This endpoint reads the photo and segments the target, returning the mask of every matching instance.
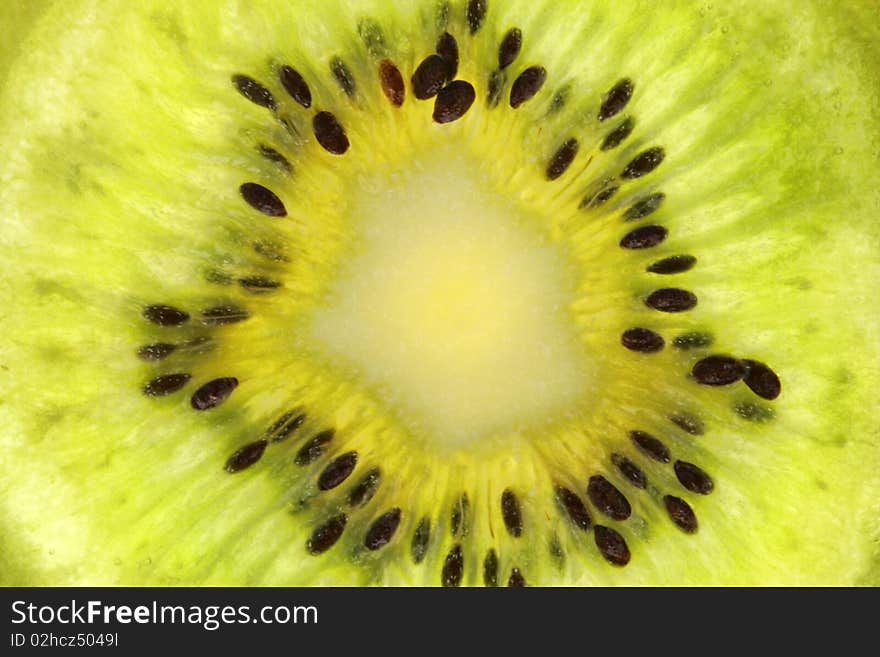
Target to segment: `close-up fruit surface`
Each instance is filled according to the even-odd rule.
[[[874,2],[408,0],[401,2],[239,0],[4,2],[0,59],[0,428],[0,581],[5,585],[398,585],[438,586],[879,585],[880,569],[880,5]]]

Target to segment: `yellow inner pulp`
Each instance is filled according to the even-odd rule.
[[[588,395],[589,359],[574,330],[571,309],[575,282],[567,254],[546,239],[542,229],[545,219],[497,193],[471,157],[449,146],[434,149],[402,164],[400,170],[354,181],[349,210],[354,248],[343,264],[326,305],[316,310],[304,340],[332,358],[335,366],[374,387],[416,433],[424,433],[442,444],[461,444],[494,433],[506,433],[521,423],[546,421]]]

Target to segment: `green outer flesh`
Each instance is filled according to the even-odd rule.
[[[120,325],[120,307],[135,316],[142,288],[160,298],[188,275],[181,258],[163,263],[167,288],[161,289],[148,263],[179,230],[154,235],[127,216],[139,211],[109,191],[116,180],[134,186],[120,148],[136,148],[140,137],[111,122],[127,104],[162,107],[150,90],[124,78],[112,92],[101,87],[102,70],[131,72],[132,79],[150,80],[172,96],[178,84],[193,107],[181,117],[192,152],[215,153],[226,128],[242,118],[212,105],[211,84],[191,85],[175,61],[220,77],[272,55],[265,35],[235,31],[235,20],[258,22],[259,7],[224,25],[205,20],[203,41],[168,15],[119,3],[82,3],[82,13],[69,2],[46,14],[20,45],[25,54],[0,53],[0,75],[8,70],[0,98],[0,208],[3,214],[0,296],[0,427],[0,584],[208,584],[363,583],[372,579],[336,558],[303,563],[301,534],[292,533],[292,552],[260,558],[261,533],[229,534],[237,513],[250,513],[249,500],[276,500],[275,481],[217,479],[214,430],[197,417],[179,416],[174,436],[164,435],[152,402],[116,388],[132,379],[131,345],[140,339],[139,327]],[[589,570],[567,572],[565,583],[678,584],[880,584],[880,452],[876,392],[880,387],[880,284],[880,33],[875,2],[844,9],[833,3],[725,3],[700,19],[698,2],[613,8],[608,15],[650,16],[651,35],[611,31],[605,54],[622,69],[653,74],[675,60],[678,15],[703,21],[717,52],[705,67],[720,79],[732,61],[730,85],[718,90],[741,100],[721,108],[730,114],[730,134],[701,135],[713,103],[686,99],[687,121],[676,110],[679,68],[643,102],[653,107],[651,140],[682,145],[683,158],[664,163],[668,174],[694,160],[695,190],[728,189],[746,224],[729,219],[725,206],[713,206],[725,230],[705,235],[725,273],[704,270],[691,279],[713,290],[728,315],[749,317],[751,333],[730,347],[772,356],[787,388],[778,402],[779,422],[767,435],[739,436],[736,426],[715,431],[711,440],[730,446],[719,460],[743,496],[697,509],[704,524],[695,538],[664,532],[625,569],[596,574]],[[505,3],[504,16],[531,15],[536,24],[575,25],[584,3],[556,2],[545,8],[529,3]],[[148,179],[166,164],[160,153],[147,154],[144,195],[168,191],[167,203],[146,210],[160,219],[170,206],[197,201],[195,193]],[[557,39],[549,37],[533,44],[550,71],[558,70],[577,49],[571,28]],[[296,21],[284,27],[284,40],[321,52],[349,47],[330,34],[309,34]],[[158,143],[183,137],[176,125],[155,126]],[[407,582],[408,569],[391,567],[379,582]],[[262,516],[284,516],[274,505],[248,521],[271,533]],[[193,55],[218,43],[225,46],[202,63]],[[144,258],[131,267],[131,244],[143,244]],[[344,8],[322,9],[350,28]],[[736,145],[737,130],[749,136],[747,153]],[[183,54],[170,50],[184,32],[188,38]],[[142,33],[144,44],[113,41]],[[684,224],[698,235],[700,216]],[[242,420],[220,416],[236,432]],[[778,36],[785,25],[796,31],[786,39]],[[115,97],[116,107],[94,104]],[[222,558],[234,548],[237,560]]]

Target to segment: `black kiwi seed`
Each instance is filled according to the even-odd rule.
[[[518,28],[511,28],[504,36],[499,47],[498,60],[500,70],[508,67],[516,58],[520,52],[522,44],[522,31]]]
[[[342,534],[348,519],[344,513],[331,517],[331,518],[314,530],[307,542],[307,549],[313,555],[317,555],[327,551],[338,541]]]
[[[163,396],[171,394],[181,389],[190,379],[191,375],[187,373],[174,373],[159,376],[153,379],[143,386],[143,393],[148,396]]]
[[[710,346],[714,341],[712,336],[706,333],[698,332],[688,332],[675,337],[672,343],[675,348],[681,350],[687,350]]]
[[[670,421],[690,435],[698,436],[705,434],[705,426],[702,420],[695,416],[684,413],[676,413],[669,416]]]
[[[287,438],[298,428],[305,422],[307,415],[297,410],[292,410],[285,413],[277,420],[272,424],[266,432],[266,435],[270,437],[272,442],[281,442]]]
[[[357,28],[367,50],[375,58],[380,58],[386,56],[387,52],[387,47],[381,29],[376,22],[368,18],[365,18],[359,21]]]
[[[281,283],[279,281],[263,276],[249,276],[238,279],[238,283],[246,290],[252,292],[264,292],[281,287]]]
[[[622,248],[635,250],[640,249],[651,248],[663,242],[668,235],[668,231],[665,227],[657,225],[649,225],[637,228],[629,232],[620,240],[619,245]]]
[[[623,566],[629,563],[631,556],[629,549],[623,537],[615,530],[601,525],[597,525],[594,530],[594,540],[602,555],[609,563],[618,566]]]
[[[430,519],[427,517],[423,517],[417,526],[412,538],[411,545],[411,552],[414,563],[419,564],[425,558],[430,538]]]
[[[742,379],[747,373],[747,369],[744,363],[738,359],[723,355],[712,355],[698,361],[692,368],[692,375],[697,382],[703,385],[714,386],[730,385]]]
[[[514,81],[511,87],[509,102],[510,106],[515,109],[536,95],[543,85],[546,79],[546,69],[540,66],[533,66],[524,70]]]
[[[232,82],[241,95],[253,103],[271,110],[275,110],[277,105],[275,99],[269,90],[251,77],[245,75],[237,74],[232,77]]]
[[[234,377],[221,377],[212,380],[202,385],[191,397],[191,407],[195,410],[201,411],[211,409],[217,406],[226,400],[236,388],[239,383],[238,379]]]
[[[183,311],[171,306],[165,305],[158,304],[146,306],[142,312],[142,316],[149,321],[160,326],[179,326],[189,320],[190,316],[187,312]]]
[[[345,153],[348,149],[350,145],[348,138],[343,127],[332,113],[325,111],[321,111],[316,114],[313,119],[313,131],[317,140],[322,147],[331,154],[340,155]]]
[[[168,343],[154,343],[141,346],[137,352],[138,357],[146,361],[156,361],[161,360],[168,356],[177,348],[176,345]]]
[[[494,548],[490,548],[487,553],[483,563],[483,579],[485,587],[495,587],[499,584],[497,578],[498,572],[498,561],[497,554]]]
[[[447,555],[444,561],[441,576],[441,582],[444,587],[456,587],[460,585],[463,574],[463,566],[464,568],[462,548],[460,544],[456,544]]]
[[[374,468],[369,471],[351,491],[348,498],[348,504],[354,507],[362,506],[368,503],[376,493],[381,482],[381,474],[379,468]]]
[[[632,95],[634,88],[633,82],[629,79],[625,78],[617,82],[608,92],[605,96],[599,110],[598,119],[600,122],[612,117],[622,111],[629,101]]]
[[[665,199],[665,194],[661,192],[656,192],[640,199],[627,209],[623,216],[624,221],[632,221],[643,218],[651,214],[657,210]]]
[[[444,32],[439,38],[435,49],[437,54],[442,58],[446,65],[446,69],[447,73],[446,80],[449,81],[453,80],[457,74],[459,59],[459,52],[456,38],[448,32]]]
[[[620,188],[617,186],[611,186],[605,188],[601,191],[592,196],[592,194],[585,196],[579,205],[579,210],[586,207],[595,208],[599,207],[612,198]]]
[[[262,156],[270,161],[279,165],[289,174],[292,170],[292,166],[285,156],[275,149],[265,145],[259,145],[259,151]]]
[[[405,98],[405,87],[403,77],[396,65],[390,59],[385,59],[380,62],[379,69],[379,76],[383,93],[392,105],[396,107],[402,106]]]
[[[658,333],[646,328],[630,328],[623,332],[621,336],[621,342],[623,346],[632,351],[644,353],[654,353],[663,349],[665,342],[663,338]]]
[[[451,532],[453,536],[457,536],[461,530],[462,536],[466,536],[468,532],[469,499],[466,493],[463,493],[453,505],[451,513]]]
[[[680,498],[666,494],[664,497],[664,504],[668,514],[673,523],[686,533],[695,533],[698,528],[698,524],[697,519],[692,509],[688,503]]]
[[[447,62],[439,55],[435,54],[431,54],[422,61],[416,69],[411,79],[411,84],[413,88],[413,93],[416,98],[420,100],[426,100],[436,96],[447,80]]]
[[[691,463],[682,461],[676,461],[674,465],[674,470],[679,481],[689,491],[705,495],[710,493],[714,488],[714,483],[707,473],[697,466]]]
[[[300,448],[294,459],[294,463],[299,466],[305,466],[312,463],[320,457],[324,452],[326,447],[332,440],[335,435],[335,429],[329,429],[320,432],[314,436]]]
[[[487,93],[487,106],[490,108],[495,108],[500,101],[501,93],[506,82],[506,76],[501,69],[495,69],[489,77]]]
[[[488,0],[469,0],[466,10],[466,18],[470,33],[473,35],[479,30],[483,23],[488,9]]]
[[[395,508],[386,512],[373,521],[367,532],[364,540],[364,544],[366,548],[372,551],[377,550],[388,544],[393,537],[400,523],[401,517],[401,508]]]
[[[242,447],[232,454],[226,462],[224,468],[226,472],[231,473],[239,472],[249,467],[259,461],[268,445],[268,441],[264,439],[260,439]]]
[[[653,147],[640,153],[630,161],[621,173],[621,177],[628,180],[637,179],[653,171],[663,160],[665,156],[665,152],[663,148],[659,147]]]
[[[210,326],[224,325],[239,322],[248,319],[249,315],[248,311],[240,307],[233,305],[226,305],[213,307],[206,309],[201,312],[202,319],[201,320],[203,324]]]
[[[661,288],[651,293],[644,302],[649,307],[662,312],[681,312],[689,310],[693,308],[697,305],[697,297],[692,293],[686,290],[675,288]]]
[[[639,430],[634,430],[629,432],[629,436],[636,446],[637,446],[647,455],[658,462],[667,463],[671,460],[671,456],[670,451],[664,443],[654,436],[646,432]]]
[[[279,70],[279,78],[284,88],[292,98],[304,108],[310,108],[312,100],[311,93],[307,83],[300,73],[288,65],[282,65]]]
[[[634,118],[628,117],[616,128],[606,135],[600,146],[600,150],[604,152],[612,150],[621,144],[632,132],[635,126]]]
[[[601,475],[595,475],[590,478],[587,490],[588,495],[591,501],[601,513],[615,520],[625,520],[631,515],[631,507],[627,499],[617,488]]]
[[[683,254],[681,255],[671,256],[655,262],[647,267],[646,271],[659,274],[672,274],[681,273],[690,270],[697,263],[697,258],[691,255]]]
[[[575,526],[585,531],[589,530],[592,525],[592,519],[590,514],[580,497],[574,491],[558,485],[555,489],[555,496],[557,501],[567,513],[568,516]]]
[[[507,585],[509,587],[525,587],[526,583],[525,579],[518,567],[513,567],[510,574]]]
[[[338,56],[331,59],[330,64],[331,72],[338,84],[345,94],[351,98],[355,97],[356,91],[356,84],[353,76],[347,65]]]
[[[523,529],[523,521],[518,498],[509,488],[503,492],[501,499],[501,505],[502,515],[508,532],[512,537],[516,538],[521,536]]]
[[[287,215],[286,209],[282,201],[274,192],[262,185],[255,183],[249,182],[241,185],[239,189],[241,195],[247,203],[260,212],[268,216],[277,217],[282,217]]]
[[[627,478],[630,482],[638,488],[643,489],[647,488],[647,478],[640,468],[632,461],[626,457],[616,453],[612,455],[612,462],[617,468],[623,476]]]
[[[461,118],[468,110],[474,102],[476,95],[473,86],[468,82],[461,80],[454,80],[440,90],[436,97],[432,117],[434,121],[440,124],[446,124]]]
[[[557,149],[547,165],[545,172],[546,179],[551,181],[559,178],[568,168],[578,153],[579,147],[579,143],[577,139],[569,138]]]
[[[765,364],[751,360],[744,360],[743,362],[748,369],[748,373],[743,380],[749,388],[757,395],[765,399],[770,400],[776,399],[781,392],[781,384],[780,380],[774,371]]]
[[[339,456],[326,466],[318,478],[318,486],[319,490],[326,491],[335,488],[345,481],[352,473],[358,461],[358,455],[356,451],[352,451]]]

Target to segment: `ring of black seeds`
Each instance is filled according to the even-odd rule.
[[[472,83],[455,79],[459,56],[456,38],[444,31],[436,45],[436,52],[424,58],[410,80],[417,100],[435,98],[433,120],[440,124],[454,122],[466,114],[476,97]],[[782,391],[778,375],[761,362],[711,354],[694,363],[690,376],[702,385],[723,386],[742,380],[755,395],[771,401]],[[581,531],[594,531],[594,540],[602,556],[611,564],[625,566],[632,556],[623,535],[611,527],[595,524],[579,494],[558,485],[554,490],[561,514]],[[358,30],[370,55],[377,61],[380,90],[394,107],[403,105],[406,87],[400,71],[390,59],[380,27],[367,18],[358,22]],[[610,200],[625,183],[653,172],[664,160],[667,152],[657,145],[632,156],[618,175],[593,186],[578,208],[596,208]],[[306,415],[294,409],[285,413],[258,439],[237,449],[225,462],[226,472],[237,473],[258,463],[270,443],[282,440],[304,423]],[[621,522],[633,513],[626,496],[602,475],[593,475],[586,489],[587,498],[602,514]],[[510,27],[498,45],[498,66],[488,78],[488,105],[495,107],[508,80],[505,71],[519,56],[522,46],[522,31]],[[344,128],[330,111],[319,111],[312,117],[313,133],[319,145],[330,154],[343,155],[351,146]],[[378,550],[391,542],[401,523],[402,509],[395,507],[373,518],[364,535],[363,544],[370,551]],[[541,66],[528,66],[513,78],[508,102],[514,110],[531,99],[543,88],[548,72]],[[248,182],[239,185],[240,196],[253,208],[268,216],[283,217],[288,212],[276,192],[258,183]],[[201,385],[190,399],[195,410],[206,410],[222,404],[239,385],[237,377],[219,377]],[[624,112],[636,88],[631,78],[621,78],[603,95],[596,117],[601,124]],[[698,299],[692,292],[678,288],[663,288],[652,291],[643,302],[652,309],[672,313],[693,309]],[[317,489],[328,492],[349,480],[359,459],[353,450],[331,460],[317,476]],[[349,518],[342,512],[317,525],[306,543],[310,554],[322,554],[341,538]],[[694,464],[676,459],[673,468],[679,483],[690,492],[706,495],[715,488],[710,475]],[[620,247],[631,250],[653,248],[668,238],[666,227],[656,224],[633,228],[620,239]],[[290,97],[305,109],[312,105],[311,91],[303,76],[289,65],[281,65],[276,77]],[[232,75],[233,86],[251,103],[276,111],[277,101],[267,87],[248,75]],[[651,329],[636,327],[624,330],[620,343],[633,352],[652,353],[664,348],[664,338]],[[578,154],[580,143],[571,136],[552,154],[545,168],[546,180],[556,180],[567,171]],[[518,497],[508,488],[500,495],[501,514],[509,536],[516,538],[523,534],[523,516]],[[697,523],[692,507],[680,498],[666,494],[662,501],[671,520],[686,533],[696,532]],[[460,586],[464,576],[464,548],[457,542],[446,554],[440,575],[443,586]],[[282,282],[266,275],[218,272],[226,285],[236,281],[247,292],[264,292],[279,288]],[[143,317],[157,326],[179,327],[190,320],[189,312],[159,304],[144,307]],[[294,463],[307,466],[322,457],[335,432],[330,429],[317,433],[298,450]],[[249,312],[234,305],[221,305],[201,311],[201,324],[214,327],[247,319]],[[182,372],[158,375],[142,389],[149,396],[162,396],[178,391],[188,383],[192,375]],[[657,437],[635,429],[628,434],[641,451],[656,462],[670,463],[671,452]],[[380,482],[379,468],[373,468],[347,493],[350,507],[365,506],[375,494]],[[636,199],[621,215],[624,222],[639,220],[657,211],[666,197],[661,191]],[[426,559],[431,536],[431,520],[426,516],[419,520],[408,546],[415,564]],[[469,497],[463,492],[451,507],[451,534],[461,540],[469,534]],[[655,261],[645,269],[654,274],[675,274],[690,270],[697,258],[682,253]],[[644,472],[628,457],[615,452],[610,458],[619,473],[638,489],[648,488]],[[602,152],[618,147],[634,130],[635,118],[623,115],[600,142]],[[465,17],[471,36],[482,28],[488,9],[488,0],[468,0]],[[144,361],[161,361],[185,342],[146,343],[136,351]],[[330,60],[331,72],[344,92],[353,99],[356,88],[352,72],[338,56]],[[758,421],[773,417],[773,409],[751,401],[737,401],[733,407],[740,416]],[[694,331],[677,336],[671,344],[681,350],[709,346],[713,338]],[[483,582],[489,587],[498,585],[499,561],[495,548],[489,548],[483,563]],[[705,431],[700,418],[675,412],[668,418],[689,434],[700,435]],[[292,169],[288,159],[274,148],[260,144],[259,153],[289,173]],[[288,261],[277,249],[260,242],[253,244],[254,251],[274,262]],[[525,579],[518,566],[510,569],[507,586],[526,586]],[[552,107],[562,108],[567,94],[565,86],[554,94]],[[553,534],[550,553],[563,555],[558,537]],[[449,6],[443,3],[445,14],[437,26],[444,30]]]

